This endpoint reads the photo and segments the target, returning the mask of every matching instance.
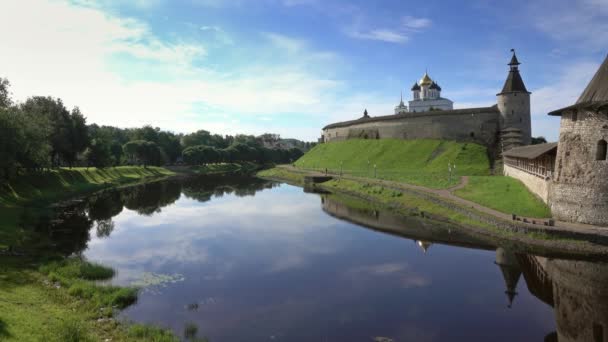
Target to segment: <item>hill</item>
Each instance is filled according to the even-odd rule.
[[[353,139],[344,141],[326,143],[317,145],[294,163],[300,168],[318,170],[323,172],[326,168],[331,172],[343,172],[350,175],[374,177],[374,165],[376,165],[376,177],[410,183],[435,188],[442,188],[459,183],[459,176],[466,175],[490,175],[490,163],[486,148],[478,144],[426,139],[417,140],[384,139],[376,140]],[[449,179],[448,164],[456,165],[456,170],[452,175],[451,183]]]

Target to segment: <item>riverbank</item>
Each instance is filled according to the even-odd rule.
[[[26,217],[48,215],[50,204],[102,190],[137,185],[161,180],[176,176],[175,172],[160,167],[128,167],[101,169],[89,168],[60,169],[23,176],[0,188],[0,288],[0,340],[19,341],[180,341],[173,334],[160,328],[139,325],[125,324],[114,319],[115,313],[137,300],[137,289],[98,285],[94,282],[113,276],[113,271],[98,265],[92,265],[83,260],[72,259],[67,266],[64,259],[52,252],[37,254],[28,253],[26,243],[37,240],[34,226],[22,223]]]
[[[584,256],[594,255],[603,256],[608,255],[608,233],[593,229],[584,229],[576,230],[565,227],[552,227],[528,224],[518,221],[506,220],[502,214],[471,202],[466,206],[467,201],[452,195],[449,190],[438,190],[383,180],[347,176],[343,176],[314,186],[318,190],[333,192],[356,197],[380,204],[407,215],[415,215],[439,221],[449,222],[475,233],[512,243],[532,247]],[[295,185],[303,186],[305,177],[316,173],[285,166],[257,173],[259,177],[286,182]]]

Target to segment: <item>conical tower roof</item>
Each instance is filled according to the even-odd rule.
[[[577,101],[577,104],[581,103],[590,102],[608,101],[608,55],[600,67]]]
[[[509,64],[510,68],[508,76],[503,86],[503,88],[500,94],[506,93],[519,92],[524,92],[529,93],[527,90],[519,72],[518,67],[520,64],[515,54],[515,52],[512,48],[513,55]]]
[[[419,240],[418,239],[417,244],[423,251],[426,255],[426,253],[432,244],[431,242]]]
[[[506,288],[505,293],[508,299],[508,307],[511,308],[514,298],[517,294],[516,290],[518,282],[521,276],[522,272],[521,267],[518,262],[517,259],[513,253],[509,251],[499,247],[496,251],[496,259],[495,263],[499,266],[505,283]]]
[[[587,108],[597,110],[608,107],[608,56],[607,56],[588,85],[580,96],[575,104],[567,107],[550,112],[549,115],[560,115],[566,110]]]

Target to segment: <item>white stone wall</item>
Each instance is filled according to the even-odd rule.
[[[429,99],[425,100],[415,100],[409,101],[409,112],[424,112],[429,111],[431,107],[435,109],[448,110],[453,110],[453,101],[446,99],[436,99],[432,100]]]
[[[516,179],[520,180],[529,190],[540,198],[546,203],[549,203],[549,196],[551,184],[551,180],[545,180],[537,176],[531,174],[522,170],[516,168],[505,164],[503,168],[505,176],[509,176]]]

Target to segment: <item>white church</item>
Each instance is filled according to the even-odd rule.
[[[435,81],[431,79],[426,71],[424,75],[420,80],[421,81],[415,83],[411,89],[413,98],[409,102],[409,110],[403,101],[403,97],[401,98],[401,102],[395,108],[395,114],[399,114],[411,112],[423,112],[435,110],[453,110],[453,103],[451,100],[441,97],[441,88]]]

